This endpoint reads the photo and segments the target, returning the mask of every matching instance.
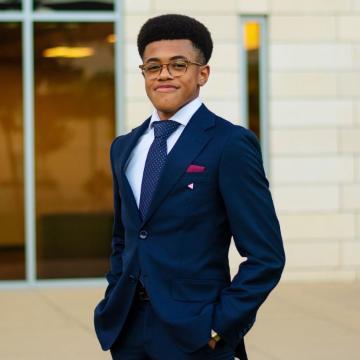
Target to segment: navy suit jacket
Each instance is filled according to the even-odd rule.
[[[218,332],[226,342],[232,346],[240,358],[246,359],[243,338],[255,321],[257,310],[280,279],[285,262],[285,258],[280,229],[263,167],[260,148],[256,137],[251,131],[220,118],[202,105],[193,116],[169,154],[147,215],[142,220],[124,170],[128,157],[140,137],[148,127],[150,118],[127,134],[117,137],[112,143],[110,152],[114,191],[114,221],[112,242],[111,269],[106,275],[108,283],[104,298],[95,309],[95,329],[103,350],[109,349],[121,331],[132,302],[141,269],[148,294],[154,310],[182,349],[187,352],[192,352],[207,344],[212,329]],[[235,277],[231,280],[229,267],[228,254],[231,237],[233,237],[237,250],[247,260],[241,264]],[[186,172],[190,164],[205,166],[204,172]],[[193,182],[193,189],[187,186]]]

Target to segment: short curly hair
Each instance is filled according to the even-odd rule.
[[[142,59],[146,46],[150,43],[155,41],[166,40],[187,39],[191,41],[194,47],[199,50],[203,62],[207,63],[211,56],[213,48],[213,42],[209,30],[201,23],[195,19],[188,16],[177,14],[166,14],[151,18],[144,23],[139,32],[137,40],[137,44],[139,53]]]

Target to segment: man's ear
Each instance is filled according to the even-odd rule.
[[[209,65],[205,65],[201,67],[199,74],[198,80],[198,84],[199,86],[203,86],[207,83],[210,73],[210,67]]]

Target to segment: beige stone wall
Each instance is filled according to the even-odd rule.
[[[357,110],[360,97],[360,69],[358,59],[360,20],[359,1],[341,0],[286,1],[274,0],[271,4],[269,16],[270,61],[271,163],[273,192],[283,231],[288,261],[286,274],[287,278],[322,279],[344,278],[352,279],[360,275],[360,235],[359,231],[360,193],[359,161],[360,153],[360,128]]]
[[[215,45],[213,57],[210,62],[212,69],[210,81],[202,92],[202,98],[212,110],[236,123],[242,123],[240,116],[240,15],[264,15],[268,17],[269,65],[269,102],[270,178],[273,196],[281,224],[287,256],[287,265],[284,277],[288,279],[319,280],[344,279],[351,280],[360,277],[360,0],[232,0],[213,1],[205,0],[183,0],[179,2],[164,0],[126,0],[124,6],[125,91],[126,126],[129,130],[146,118],[151,111],[151,107],[144,95],[142,78],[137,67],[140,62],[136,47],[136,37],[140,27],[147,18],[162,13],[176,12],[193,16],[204,22],[212,33]],[[233,246],[230,254],[234,273],[239,258]]]

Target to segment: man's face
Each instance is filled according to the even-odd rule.
[[[145,76],[145,86],[147,95],[158,112],[160,119],[168,119],[181,108],[199,95],[200,86],[203,86],[207,81],[209,74],[209,65],[200,66],[189,64],[186,72],[181,77],[175,77],[170,74],[166,66],[163,66],[160,74],[152,80]],[[186,39],[179,40],[163,40],[150,43],[146,46],[143,57],[143,63],[156,62],[163,64],[167,63],[173,59],[180,58],[195,62],[200,62],[198,50],[194,48],[191,41]]]

